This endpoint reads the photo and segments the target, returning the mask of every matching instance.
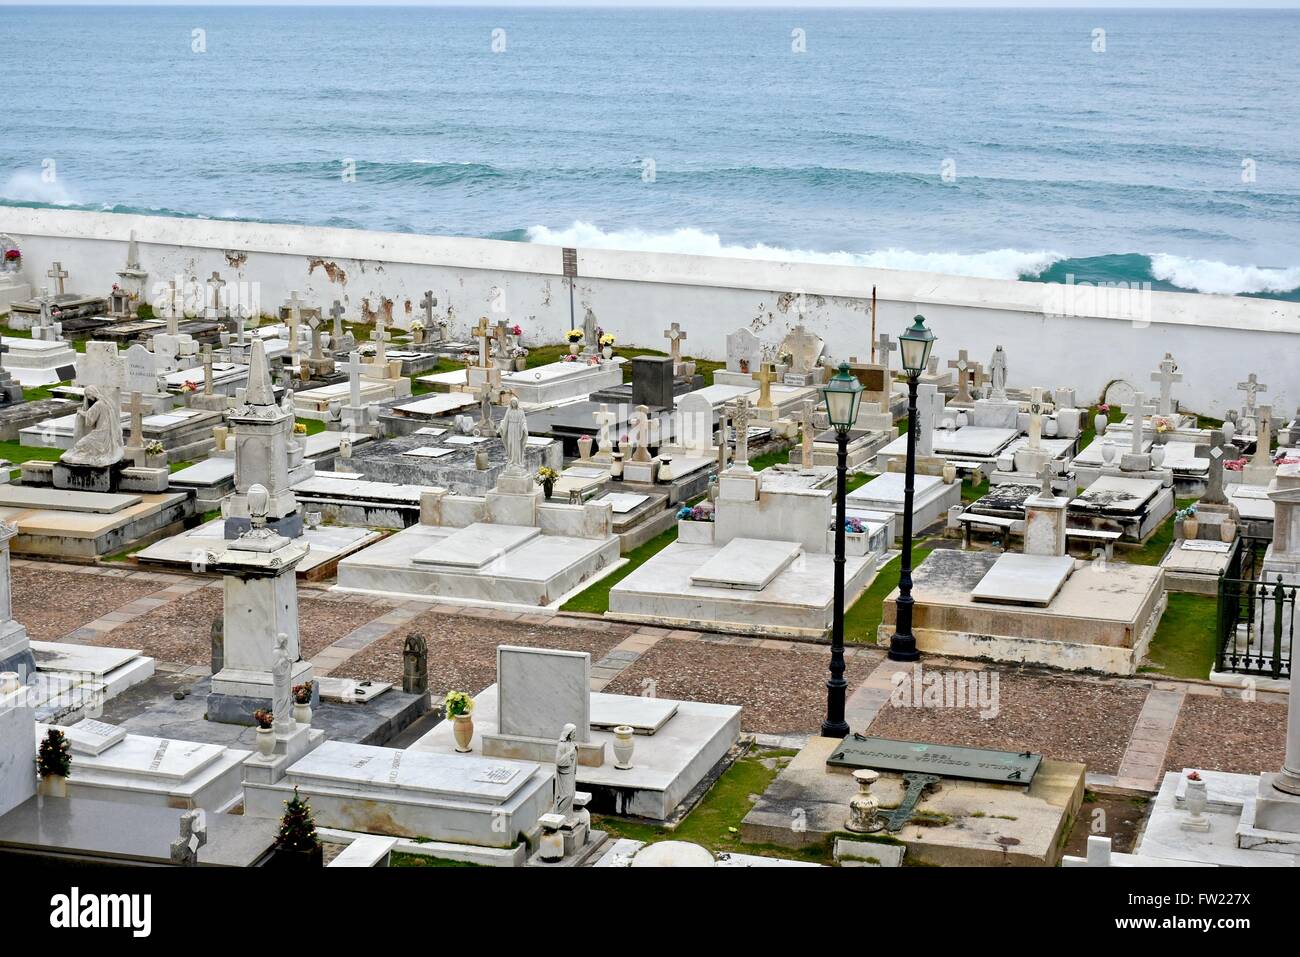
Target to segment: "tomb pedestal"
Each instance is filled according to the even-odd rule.
[[[108,493],[118,490],[125,465],[120,461],[104,466],[73,464],[60,461],[53,466],[53,486],[60,490]]]
[[[1033,555],[1062,556],[1066,554],[1066,518],[1069,501],[1068,497],[1044,496],[1040,494],[1028,497],[1025,501],[1026,523],[1024,537],[1024,553]]]

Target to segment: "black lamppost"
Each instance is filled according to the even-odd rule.
[[[844,604],[847,447],[849,431],[856,421],[862,390],[862,384],[850,374],[848,364],[842,363],[838,372],[822,389],[829,421],[836,432],[837,444],[836,507],[832,643],[830,677],[827,681],[827,715],[821,727],[821,735],[825,737],[845,738],[850,730],[845,718],[846,682],[844,678]]]
[[[919,376],[925,371],[931,350],[936,337],[924,324],[924,318],[917,314],[912,325],[899,337],[902,365],[908,377],[908,432],[905,479],[903,525],[903,543],[899,584],[899,595],[896,601],[896,628],[891,638],[888,659],[907,662],[918,660],[920,656],[912,630],[913,609],[912,586],[913,511],[917,418],[917,393]]]

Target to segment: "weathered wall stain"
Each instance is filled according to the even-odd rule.
[[[308,266],[308,276],[312,275],[318,267],[326,273],[331,283],[347,285],[347,272],[334,262],[321,259],[310,259]]]
[[[230,250],[224,252],[225,259],[229,267],[237,270],[241,269],[247,262],[248,254],[245,252]]]
[[[382,313],[385,324],[391,323],[393,318],[394,299],[381,297],[379,310],[374,309],[371,305],[371,299],[367,297],[361,301],[362,324],[374,324]]]

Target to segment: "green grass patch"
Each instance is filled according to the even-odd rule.
[[[789,464],[791,449],[785,449],[768,452],[749,459],[749,465],[757,472],[779,464]]]
[[[7,459],[17,464],[33,460],[50,461],[57,461],[63,453],[64,449],[39,447],[21,445],[18,441],[1,441],[0,446],[0,458]]]
[[[561,611],[572,611],[596,614],[602,614],[609,609],[609,590],[677,538],[677,526],[673,527],[634,549],[626,555],[627,563],[574,596],[561,606]]]
[[[306,435],[314,435],[324,431],[326,427],[325,423],[317,420],[301,418],[295,418],[295,423],[306,427]]]
[[[1217,596],[1169,593],[1168,605],[1147,653],[1148,663],[1140,668],[1140,672],[1161,674],[1171,677],[1207,680],[1215,662],[1216,646]]]
[[[875,579],[845,614],[845,641],[849,643],[866,644],[875,644],[879,627],[883,617],[883,602],[897,586],[902,565],[900,556],[894,558],[879,571]],[[913,549],[912,561],[914,569],[920,565],[934,548],[918,544]]]
[[[981,480],[977,485],[967,480],[962,480],[961,493],[961,500],[964,502],[973,502],[988,494],[990,485],[988,477]]]
[[[846,477],[846,494],[854,491],[869,482],[874,477],[869,475],[859,473],[857,474],[851,474]]]
[[[1082,450],[1088,447],[1096,437],[1095,424],[1095,417],[1100,410],[1099,404],[1089,407],[1086,415],[1084,428],[1080,435],[1078,448]],[[1108,422],[1113,423],[1122,421],[1126,414],[1118,407],[1111,407],[1108,412]]]

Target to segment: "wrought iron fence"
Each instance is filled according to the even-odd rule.
[[[1290,678],[1291,650],[1296,628],[1297,584],[1286,581],[1282,575],[1256,574],[1260,554],[1254,541],[1241,540],[1224,574],[1219,578],[1218,597],[1218,652],[1216,666],[1217,671],[1280,678]]]

